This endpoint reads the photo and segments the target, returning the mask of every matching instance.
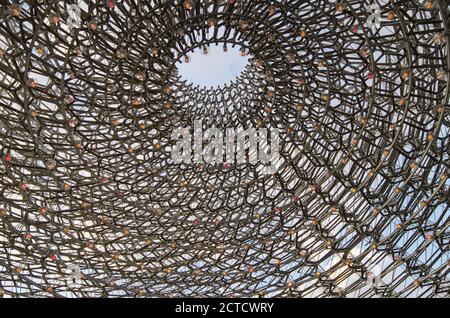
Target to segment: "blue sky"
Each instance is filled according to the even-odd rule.
[[[242,57],[239,53],[239,48],[237,47],[233,48],[229,47],[227,52],[223,52],[223,47],[220,45],[209,47],[207,55],[203,54],[202,49],[198,49],[193,53],[189,53],[190,62],[185,64],[183,59],[183,62],[177,65],[182,78],[195,85],[210,87],[222,86],[225,84],[230,82],[241,74],[248,62],[248,56]]]

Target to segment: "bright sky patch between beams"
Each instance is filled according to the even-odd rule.
[[[222,87],[236,79],[244,70],[248,62],[248,56],[241,56],[239,47],[229,47],[227,52],[224,52],[222,46],[209,46],[207,54],[204,54],[203,49],[199,48],[192,53],[188,54],[189,60],[187,64],[183,57],[177,65],[181,78],[189,83],[191,83],[195,86],[206,87]]]

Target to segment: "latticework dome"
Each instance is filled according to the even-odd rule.
[[[449,205],[449,58],[450,10],[448,1],[318,0],[267,1],[221,0],[149,1],[127,0],[81,1],[1,1],[0,50],[0,295],[7,297],[209,297],[447,297],[450,290],[449,273],[450,210]],[[171,160],[172,134],[175,127],[193,127],[195,120],[202,120],[203,127],[261,127],[280,130],[280,162],[273,174],[263,174],[259,163],[234,164],[178,163]],[[244,71],[229,84],[213,88],[196,86],[181,77],[176,65],[190,61],[193,51],[212,47],[237,48],[250,60]],[[369,9],[374,3],[381,8],[377,15]]]

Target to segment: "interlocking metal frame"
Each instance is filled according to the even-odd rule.
[[[383,0],[302,0],[280,1],[217,0],[154,1],[122,0],[88,1],[24,0],[12,2],[2,0],[0,34],[0,296],[9,297],[387,297],[448,297],[450,289],[449,272],[450,211],[449,206],[449,62],[450,10],[448,1]],[[195,119],[203,119],[203,126],[280,128],[282,162],[273,175],[260,174],[260,164],[233,165],[177,164],[170,160],[171,134],[174,128],[192,126]],[[236,47],[251,58],[248,66],[231,84],[218,88],[198,87],[184,80],[177,72],[177,62],[188,62],[194,50],[215,46]],[[379,5],[379,25],[369,27],[366,22],[376,18],[368,6]]]

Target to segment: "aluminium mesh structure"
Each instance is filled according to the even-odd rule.
[[[450,3],[444,0],[423,1],[411,0],[290,0],[286,1],[208,0],[163,1],[137,0],[64,1],[50,0],[0,1],[0,297],[448,297],[450,290],[450,193],[450,144],[449,71]],[[175,127],[190,127],[200,118],[204,126],[279,128],[281,161],[274,174],[262,174],[260,164],[181,164],[171,161],[172,132]],[[239,48],[250,63],[234,81],[217,89],[196,86],[179,76],[177,63],[187,63],[196,49],[207,51],[212,46]]]

